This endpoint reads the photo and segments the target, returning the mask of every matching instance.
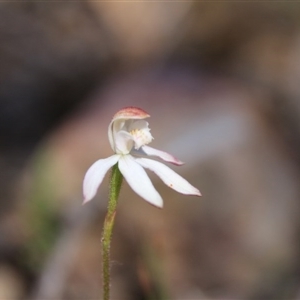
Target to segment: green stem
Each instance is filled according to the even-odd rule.
[[[113,166],[112,170],[109,195],[108,210],[107,214],[105,218],[103,231],[102,238],[102,259],[103,267],[102,265],[103,275],[103,300],[110,300],[110,246],[111,242],[112,234],[116,212],[116,208],[123,178],[121,172],[119,171],[118,164]]]

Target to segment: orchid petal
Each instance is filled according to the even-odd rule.
[[[154,187],[152,183],[144,169],[137,163],[136,163],[134,158],[130,155],[125,155],[120,158],[118,166],[122,174],[132,189],[140,196],[153,205],[161,208],[163,205],[163,201],[161,197]]]
[[[167,162],[169,162],[175,165],[183,165],[184,163],[176,158],[172,155],[166,152],[150,147],[145,145],[146,146],[141,147],[144,153],[150,156],[154,156],[158,157]]]
[[[193,186],[186,180],[171,169],[165,165],[159,162],[152,160],[144,158],[138,158],[134,160],[143,167],[147,168],[156,173],[166,185],[178,192],[184,194],[201,196],[201,194],[199,190]]]
[[[120,155],[114,155],[105,159],[101,159],[95,162],[88,170],[85,176],[83,183],[84,204],[89,201],[96,195],[98,187],[102,182],[105,175],[110,168],[117,163],[120,158]]]

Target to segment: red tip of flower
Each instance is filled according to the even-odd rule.
[[[142,119],[150,117],[150,115],[146,112],[140,108],[134,107],[125,107],[119,111],[113,116],[113,120],[116,119],[128,119],[126,118]]]

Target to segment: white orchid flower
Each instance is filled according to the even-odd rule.
[[[102,182],[105,175],[109,169],[117,163],[120,171],[132,189],[140,196],[153,205],[159,207],[163,207],[163,201],[160,195],[154,187],[147,174],[143,168],[147,168],[157,174],[166,185],[178,192],[183,194],[201,196],[200,191],[189,183],[189,182],[165,165],[157,161],[151,159],[139,157],[135,157],[131,154],[136,154],[140,156],[155,156],[167,162],[177,165],[182,165],[183,163],[170,154],[147,146],[153,140],[148,123],[144,119],[150,117],[144,110],[134,107],[126,107],[115,114],[108,128],[108,135],[110,144],[115,154],[107,158],[98,160],[88,169],[83,182],[84,203],[88,202],[96,195],[98,188]]]

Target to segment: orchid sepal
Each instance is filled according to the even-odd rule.
[[[153,205],[162,209],[163,205],[163,201],[160,195],[154,187],[152,183],[147,174],[141,165],[137,163],[137,159],[136,159],[130,155],[127,155],[122,157],[119,161],[119,168],[122,174],[132,189],[140,196],[148,202]]]
[[[181,161],[172,155],[168,153],[145,145],[141,149],[146,155],[150,156],[154,156],[159,158],[165,161],[179,166],[184,164],[185,163]]]
[[[152,171],[168,186],[178,192],[183,194],[190,195],[201,196],[201,194],[199,190],[193,186],[185,179],[172,170],[172,169],[165,165],[157,161],[145,158],[137,158],[136,161],[139,164],[143,167],[148,169]]]
[[[116,154],[114,155],[109,157],[105,159],[101,159],[96,161],[88,170],[84,178],[83,185],[83,193],[84,199],[83,204],[87,203],[88,202],[93,199],[97,192],[98,188],[102,182],[104,177],[110,168],[117,163],[120,157],[121,156]]]

